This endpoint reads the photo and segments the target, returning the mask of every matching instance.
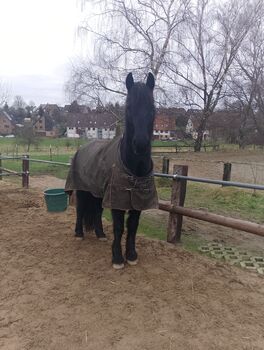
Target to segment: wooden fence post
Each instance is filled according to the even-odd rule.
[[[163,157],[162,169],[162,173],[165,174],[169,174],[169,158],[165,157]]]
[[[231,173],[232,165],[231,163],[224,163],[223,176],[223,181],[230,181],[231,177]]]
[[[181,240],[181,235],[183,216],[179,214],[170,213],[168,222],[167,237],[167,241],[171,243],[179,243]],[[187,180],[174,179],[172,184],[171,203],[174,206],[184,206],[186,190]],[[173,170],[173,174],[177,174],[185,176],[189,175],[188,174],[188,166],[178,165],[174,165]]]
[[[52,161],[52,148],[51,143],[49,149],[50,161]]]
[[[29,155],[23,155],[22,160],[22,173],[23,171],[22,178],[22,187],[25,188],[29,188]]]
[[[0,180],[2,180],[2,159],[1,158],[2,154],[0,152]]]

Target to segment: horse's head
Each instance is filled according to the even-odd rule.
[[[138,155],[143,155],[150,151],[154,120],[155,116],[155,108],[153,95],[153,91],[155,84],[155,80],[153,74],[149,73],[147,79],[146,83],[141,83],[139,82],[135,83],[131,72],[129,73],[126,79],[127,94],[126,107],[126,130],[127,136],[132,144],[133,152]]]

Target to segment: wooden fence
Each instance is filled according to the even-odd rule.
[[[159,176],[172,178],[172,182],[171,203],[159,202],[159,209],[169,212],[169,216],[167,232],[167,241],[173,243],[180,242],[182,229],[183,217],[185,216],[212,223],[255,234],[260,236],[264,236],[264,225],[242,220],[227,217],[220,215],[184,207],[185,198],[187,186],[187,181],[192,181],[217,184],[224,186],[233,186],[260,190],[264,190],[264,185],[249,184],[226,181],[226,179],[230,179],[228,172],[224,180],[216,180],[188,177],[188,167],[184,165],[174,165],[173,171],[173,175],[167,174],[169,167],[168,162],[165,158],[163,161],[163,174],[154,174],[155,176]],[[41,160],[31,159],[27,155],[25,156],[15,158],[7,157],[0,157],[0,181],[4,175],[5,176],[17,175],[22,176],[22,185],[25,189],[29,187],[29,166],[30,162],[38,162],[58,165],[69,166],[69,163],[65,163]],[[22,173],[11,171],[2,167],[2,159],[22,159]],[[231,170],[231,166],[227,168]]]

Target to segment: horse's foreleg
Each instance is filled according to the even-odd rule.
[[[94,224],[95,233],[97,238],[102,241],[106,241],[107,239],[105,234],[103,230],[102,219],[103,207],[102,209],[101,202],[103,201],[101,201],[97,204],[99,204],[95,213]]]
[[[137,263],[137,257],[138,257],[135,246],[136,235],[139,222],[139,220],[141,212],[139,211],[133,210],[129,210],[129,215],[127,221],[127,230],[126,251],[126,255],[127,263],[131,265],[136,265]]]
[[[83,220],[85,212],[85,209],[86,205],[84,193],[81,191],[76,191],[76,220],[75,233],[75,237],[79,238],[83,238],[84,237],[83,226]]]
[[[124,267],[124,259],[122,255],[121,241],[122,235],[124,231],[124,221],[125,211],[114,209],[112,211],[114,238],[114,240],[112,246],[112,259],[113,267],[116,269],[120,269]]]

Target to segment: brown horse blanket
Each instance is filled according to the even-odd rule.
[[[152,173],[145,177],[138,177],[134,176],[126,169],[121,160],[120,151],[121,136],[111,141],[97,140],[90,143],[82,147],[76,152],[71,165],[66,182],[65,191],[80,190],[91,192],[96,198],[103,198],[102,207],[107,208],[125,210],[129,210],[134,209],[139,211],[158,207],[158,200],[153,175]]]

